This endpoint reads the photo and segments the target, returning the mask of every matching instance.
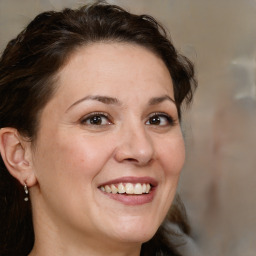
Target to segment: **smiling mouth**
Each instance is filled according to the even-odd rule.
[[[148,194],[150,191],[152,187],[152,185],[148,183],[119,183],[117,184],[112,184],[101,186],[99,187],[101,191],[111,194],[118,194],[137,195]]]

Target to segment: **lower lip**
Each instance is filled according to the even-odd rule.
[[[101,191],[102,193],[112,199],[120,202],[126,205],[141,205],[146,204],[152,202],[152,201],[154,197],[156,188],[154,186],[148,194],[134,195],[136,194],[131,195],[123,194],[115,194],[103,192]]]

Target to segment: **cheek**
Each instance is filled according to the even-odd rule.
[[[162,164],[166,176],[173,176],[171,177],[177,176],[179,177],[181,171],[184,164],[185,158],[185,150],[184,141],[182,136],[183,135],[172,138],[168,139],[170,140],[165,140],[164,145],[160,146],[158,152],[159,152],[158,156],[161,164]]]
[[[52,165],[56,172],[60,172],[62,176],[71,175],[73,179],[77,176],[78,179],[83,176],[87,177],[89,176],[92,178],[98,174],[111,153],[110,143],[104,142],[104,138],[100,138],[91,136],[84,136],[81,134],[69,134],[69,136],[60,136],[60,140],[57,140],[48,148],[48,152],[51,152],[48,157],[50,158],[48,162]]]
[[[93,192],[96,188],[95,183],[96,179],[95,178],[101,171],[110,154],[111,155],[110,143],[105,143],[104,139],[92,137],[69,133],[69,137],[60,133],[47,143],[44,142],[46,138],[40,140],[38,144],[38,149],[35,155],[35,170],[38,181],[40,192],[48,206],[55,210],[53,212],[61,212],[64,207],[66,212],[71,212],[77,209],[89,211],[93,198]],[[76,214],[74,211],[72,214]]]

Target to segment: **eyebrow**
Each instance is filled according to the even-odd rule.
[[[106,96],[94,95],[91,95],[84,97],[73,103],[66,111],[66,112],[73,107],[78,104],[84,101],[89,100],[93,100],[101,102],[105,104],[116,105],[121,105],[121,102],[116,98]]]
[[[112,105],[122,105],[120,101],[116,98],[106,96],[96,95],[91,95],[84,97],[73,103],[66,111],[66,112],[70,110],[71,108],[80,103],[87,100],[93,100],[101,102],[105,104]],[[151,98],[149,101],[149,105],[156,105],[163,102],[167,100],[173,102],[176,106],[176,102],[169,96],[167,95],[163,95],[165,96]]]
[[[163,102],[167,100],[170,101],[176,105],[176,104],[175,100],[170,97],[171,96],[165,95],[164,96],[151,98],[149,101],[149,105],[156,105]]]

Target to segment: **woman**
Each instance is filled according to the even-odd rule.
[[[175,204],[171,205],[175,196],[178,180],[185,158],[184,143],[180,127],[181,115],[181,106],[184,101],[189,105],[196,85],[192,64],[184,57],[178,54],[166,35],[164,29],[152,18],[145,15],[139,16],[128,13],[119,7],[100,2],[74,10],[66,9],[61,12],[48,12],[38,15],[17,38],[9,42],[0,61],[0,114],[1,186],[1,235],[0,255],[27,255],[31,256],[52,255],[180,255],[171,238],[170,222],[178,224],[186,234],[189,229],[181,214],[181,207]]]

